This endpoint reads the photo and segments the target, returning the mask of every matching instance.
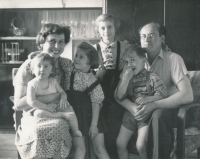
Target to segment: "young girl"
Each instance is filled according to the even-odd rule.
[[[54,62],[53,58],[48,54],[44,53],[41,53],[34,57],[34,58],[31,62],[31,66],[30,66],[32,71],[36,77],[33,79],[28,83],[27,92],[27,102],[30,106],[34,108],[34,109],[29,110],[30,114],[31,114],[35,117],[40,118],[60,118],[60,117],[65,119],[68,120],[70,126],[75,137],[76,136],[82,136],[82,135],[78,128],[78,123],[72,107],[68,104],[67,100],[67,96],[65,92],[63,90],[58,83],[56,79],[51,77],[52,69],[53,71]],[[42,95],[52,94],[54,93],[60,93],[61,98],[60,96],[59,106],[56,104],[51,103],[47,104],[41,102],[36,99],[37,96]]]
[[[122,100],[126,98],[130,99],[136,105],[132,105],[134,111],[137,112],[137,110],[141,109],[144,104],[148,103],[165,98],[168,96],[166,87],[160,78],[155,74],[146,70],[144,65],[147,64],[147,59],[144,51],[139,45],[133,45],[126,49],[123,58],[126,63],[124,70],[121,75],[121,80],[116,90],[116,97],[118,100]],[[118,155],[120,159],[128,159],[128,153],[127,146],[130,139],[132,135],[138,131],[138,136],[136,144],[137,149],[139,153],[140,159],[147,159],[146,144],[147,130],[148,120],[142,121],[144,122],[138,121],[134,118],[134,113],[127,111],[124,113],[123,121],[117,140]]]
[[[124,51],[129,45],[127,41],[121,42],[123,41],[116,41],[115,37],[118,30],[120,26],[120,22],[117,18],[110,14],[102,14],[95,20],[96,30],[99,34],[102,40],[97,44],[93,45],[97,50],[99,54],[99,67],[96,71],[96,76],[99,80],[101,84],[105,97],[102,110],[106,119],[108,126],[108,131],[105,135],[106,146],[109,153],[114,155],[117,154],[116,141],[117,136],[119,131],[123,114],[123,108],[115,101],[114,97],[114,91],[117,85],[119,79],[119,75],[124,65],[122,57]],[[117,157],[118,156],[112,156]]]
[[[69,102],[72,106],[77,116],[80,130],[83,136],[81,137],[73,137],[74,155],[74,159],[84,159],[85,153],[86,153],[85,146],[85,139],[90,135],[93,145],[94,151],[99,159],[107,159],[109,158],[105,149],[104,142],[104,131],[106,130],[106,126],[103,118],[100,114],[100,110],[102,103],[104,99],[104,95],[101,87],[95,76],[90,71],[90,69],[94,69],[98,67],[99,62],[98,55],[97,51],[92,46],[85,42],[83,42],[78,46],[76,54],[74,59],[74,63],[75,69],[71,72],[70,77],[70,82],[67,87],[68,91],[67,92]]]

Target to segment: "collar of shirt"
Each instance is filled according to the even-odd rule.
[[[105,43],[101,40],[100,43],[101,48],[104,49],[111,47],[116,47],[117,43],[117,41],[112,42],[114,43],[109,44],[109,45]]]
[[[139,78],[146,77],[147,73],[147,70],[145,68],[143,71],[138,74],[134,76],[133,75],[133,79],[138,79]]]

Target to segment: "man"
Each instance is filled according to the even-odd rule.
[[[134,110],[131,105],[136,104],[131,102],[127,99],[123,100],[120,104],[130,111],[135,117],[139,121],[143,121],[147,119],[147,118],[151,118],[149,124],[148,145],[147,150],[150,156],[154,159],[165,159],[169,158],[170,152],[172,148],[173,142],[173,127],[176,127],[177,123],[177,118],[178,108],[183,104],[189,103],[193,101],[193,94],[190,82],[187,76],[187,70],[183,60],[178,54],[169,51],[163,50],[162,45],[164,44],[166,31],[165,28],[156,23],[152,23],[145,24],[139,31],[140,37],[141,47],[144,48],[148,56],[149,61],[152,71],[160,77],[166,86],[168,91],[169,97],[164,99],[145,104],[138,110]]]

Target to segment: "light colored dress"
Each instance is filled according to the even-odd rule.
[[[59,118],[35,118],[27,112],[23,111],[23,116],[21,120],[21,124],[18,128],[16,135],[16,139],[15,143],[22,159],[30,159],[36,157],[40,157],[51,158],[55,155],[60,155],[63,159],[67,157],[70,151],[72,144],[71,145],[72,140],[69,131],[70,128],[68,123],[65,119]],[[56,78],[58,82],[63,89],[64,82],[70,82],[66,78],[69,74],[69,70],[73,69],[73,64],[69,59],[58,57],[58,61],[60,68],[55,69],[54,72],[53,77]],[[30,69],[30,65],[31,59],[27,59],[20,67],[18,72],[15,77],[13,84],[15,85],[27,86],[27,83],[34,78]]]

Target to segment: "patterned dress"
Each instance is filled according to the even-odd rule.
[[[72,140],[69,131],[69,127],[68,123],[65,119],[59,118],[35,118],[25,111],[23,111],[23,117],[21,120],[21,124],[18,128],[16,135],[16,139],[15,143],[22,159],[30,159],[35,157],[46,158],[51,158],[55,155],[60,155],[63,159],[67,157],[70,151],[72,144],[71,145]],[[69,75],[68,71],[74,68],[73,67],[72,62],[68,59],[59,57],[58,60],[58,67],[54,71],[53,77],[57,79],[58,83],[64,88],[64,82],[69,82],[65,78]],[[29,81],[34,78],[30,69],[30,64],[31,60],[29,59],[23,63],[14,79],[14,86],[18,85],[22,86],[26,86]]]

